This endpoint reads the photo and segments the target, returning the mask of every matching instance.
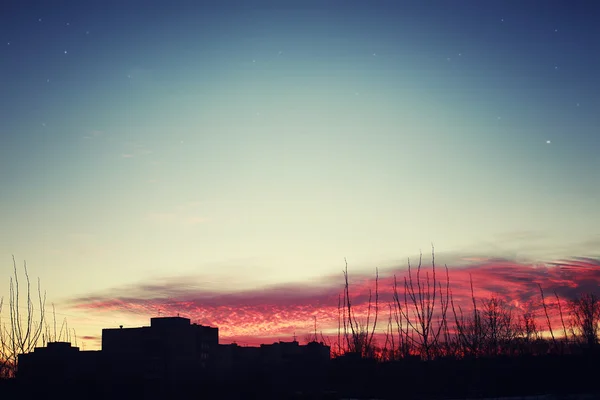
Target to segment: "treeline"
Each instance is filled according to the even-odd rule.
[[[581,354],[598,351],[600,320],[600,298],[594,293],[584,293],[569,299],[560,298],[556,292],[552,293],[552,310],[542,287],[538,284],[540,317],[529,309],[518,308],[496,295],[485,297],[476,297],[471,276],[469,305],[461,304],[454,299],[447,266],[440,270],[435,263],[435,253],[432,248],[432,262],[430,267],[423,267],[421,254],[417,267],[413,267],[409,261],[406,274],[401,280],[393,276],[392,295],[385,303],[381,301],[379,290],[380,280],[377,270],[373,287],[369,288],[366,310],[358,311],[353,303],[347,264],[344,272],[345,286],[338,299],[338,322],[337,337],[321,338],[331,346],[333,357],[350,356],[381,361],[391,361],[413,358],[428,360],[450,357],[456,359],[500,356]]]

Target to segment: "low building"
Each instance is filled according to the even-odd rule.
[[[229,374],[233,369],[240,371],[254,369],[256,369],[261,359],[260,347],[240,346],[235,343],[230,344],[221,344],[218,346],[217,365],[217,370],[222,373]]]
[[[124,393],[125,388],[144,388],[150,393],[171,393],[174,388],[195,387],[199,384],[205,388],[217,381],[227,385],[240,379],[250,379],[259,376],[266,376],[282,385],[286,382],[283,378],[305,376],[308,372],[316,374],[329,364],[331,347],[316,342],[300,345],[297,341],[276,343],[254,347],[245,347],[235,344],[219,345],[218,328],[194,324],[187,318],[175,317],[151,318],[150,326],[130,328],[108,328],[102,330],[102,351],[81,351],[69,343],[55,342],[26,354],[19,355],[17,378],[22,382],[84,383],[111,396]]]
[[[281,341],[271,344],[261,344],[260,347],[241,346],[234,344],[219,345],[219,351],[218,355],[219,361],[218,365],[220,370],[235,370],[251,368],[270,369],[276,369],[296,367],[300,368],[309,366],[314,368],[320,365],[326,365],[330,360],[330,347],[318,342],[311,342],[306,345],[301,345],[295,340],[291,342],[285,342]]]
[[[36,347],[33,352],[18,355],[18,362],[17,379],[26,382],[46,383],[51,382],[78,382],[95,379],[101,368],[101,351],[82,351],[77,347],[73,347],[69,342],[49,342],[46,347]]]

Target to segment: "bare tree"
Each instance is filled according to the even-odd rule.
[[[2,322],[2,310],[4,301],[3,297],[0,297],[0,379],[10,377],[12,369],[10,364],[9,347],[4,328],[4,324]]]
[[[338,322],[337,343],[337,356],[339,356],[342,354],[341,329],[341,324],[342,308],[341,295],[338,294]]]
[[[389,310],[388,323],[386,327],[384,347],[383,346],[382,355],[383,359],[387,361],[393,361],[395,358],[395,345],[393,329],[392,316],[392,303],[388,304]]]
[[[512,309],[502,300],[494,296],[492,296],[487,299],[483,300],[482,313],[483,319],[482,323],[483,329],[484,344],[487,355],[495,356],[510,349],[511,343],[516,337],[518,333],[518,329],[512,318]]]
[[[396,278],[394,281],[394,300],[402,320],[406,322],[406,326],[402,326],[403,336],[410,340],[411,344],[423,359],[428,360],[436,357],[436,350],[443,328],[449,302],[449,285],[448,270],[446,265],[446,290],[444,291],[440,281],[438,283],[435,264],[435,253],[432,245],[432,263],[431,276],[428,270],[422,278],[422,253],[420,257],[415,275],[409,259],[407,276],[404,277],[404,299],[400,298],[398,291]],[[437,327],[434,320],[435,316],[438,320]]]
[[[9,377],[13,376],[16,369],[19,354],[28,353],[34,350],[39,341],[44,329],[46,293],[42,293],[39,277],[37,283],[38,307],[37,314],[34,306],[31,285],[26,263],[24,263],[24,271],[26,290],[23,299],[21,292],[21,285],[14,255],[13,258],[13,275],[10,279],[9,288],[9,312],[10,318],[7,324],[0,320],[0,376]],[[25,307],[20,306],[22,300],[26,302]],[[0,308],[4,302],[0,299]]]
[[[570,304],[571,312],[571,329],[574,337],[579,339],[585,343],[589,349],[596,349],[598,342],[598,336],[600,328],[600,300],[595,294],[584,294],[572,300]]]
[[[349,293],[349,282],[347,265],[347,261],[345,259],[345,270],[343,271],[345,280],[344,295],[345,304],[344,305],[347,310],[347,324],[344,320],[344,327],[348,351],[356,352],[357,342],[358,335],[354,326],[352,309],[350,296]],[[350,328],[350,332],[347,331],[348,324]],[[352,335],[350,340],[349,333]]]
[[[526,311],[528,312],[524,312],[519,321],[520,331],[521,336],[527,344],[539,339],[539,331],[535,317],[535,316],[532,312]]]
[[[463,357],[468,355],[477,357],[481,354],[484,341],[484,333],[481,314],[477,307],[477,303],[474,292],[472,277],[470,275],[470,281],[471,299],[473,308],[471,317],[465,315],[461,306],[456,307],[451,296],[451,304],[455,322],[456,332],[458,339],[459,352]]]
[[[411,353],[412,344],[410,340],[409,328],[408,323],[405,322],[400,311],[400,298],[398,294],[396,277],[394,275],[394,290],[393,294],[394,304],[394,319],[396,324],[397,332],[398,344],[393,347],[394,352],[398,354],[398,356],[407,358]]]
[[[561,321],[561,326],[562,324],[563,330],[564,338],[567,339],[567,333],[566,326],[564,320],[561,303],[560,299],[555,290],[554,293],[557,300],[557,303],[560,317]]]
[[[515,325],[515,338],[514,342],[518,346],[515,348],[521,355],[526,354],[534,354],[534,345],[537,340],[539,340],[539,333],[535,316],[531,311],[525,311],[518,316]]]
[[[379,292],[378,288],[379,276],[378,268],[376,268],[375,293],[375,312],[374,319],[370,336],[368,337],[367,344],[367,349],[373,349],[373,343],[374,335],[377,324],[378,315],[379,307]],[[369,293],[368,312],[366,325],[368,330],[370,320],[371,312],[371,303],[372,293],[370,288]]]
[[[314,338],[313,334],[309,333],[307,333],[304,337],[304,343],[306,344],[310,344],[308,343],[314,342]]]
[[[556,348],[557,344],[552,327],[547,307],[543,290],[540,284],[538,284],[542,301],[542,304],[546,318],[548,328],[555,348]]]
[[[351,299],[349,291],[349,279],[347,267],[347,261],[345,269],[343,272],[345,280],[344,295],[344,307],[347,311],[347,317],[345,310],[343,319],[344,329],[344,335],[346,339],[347,351],[353,353],[360,355],[362,357],[372,358],[375,356],[374,337],[374,333],[376,328],[378,315],[378,302],[379,298],[378,285],[379,275],[376,269],[374,317],[372,327],[370,322],[372,305],[372,290],[369,288],[369,294],[366,323],[357,319],[354,311],[352,307]],[[350,332],[346,329],[350,327]]]

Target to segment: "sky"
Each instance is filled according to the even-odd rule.
[[[319,312],[325,330],[343,283],[344,258],[353,276],[369,280],[377,267],[385,280],[406,269],[407,259],[429,254],[434,243],[437,264],[447,264],[459,283],[466,271],[481,277],[478,287],[521,301],[537,294],[535,285],[520,287],[522,280],[558,288],[596,290],[600,281],[600,134],[600,29],[596,21],[600,7],[591,1],[265,1],[8,1],[0,5],[0,226],[0,295],[8,298],[13,254],[20,272],[25,260],[31,277],[39,277],[60,322],[65,317],[87,348],[97,348],[102,327],[148,325],[150,317],[177,313],[218,326],[224,339],[285,338],[309,328]]]

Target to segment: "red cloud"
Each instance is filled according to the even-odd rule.
[[[147,285],[114,290],[110,293],[71,300],[73,307],[98,312],[116,311],[152,316],[160,309],[163,315],[174,315],[179,313],[199,323],[219,327],[222,341],[255,344],[278,340],[289,340],[295,333],[301,338],[314,329],[314,318],[317,317],[317,330],[337,335],[338,319],[338,296],[343,294],[344,279],[341,275],[328,277],[323,282],[276,286],[230,293],[212,292],[191,287],[189,281]],[[475,298],[482,299],[494,295],[515,306],[519,312],[531,312],[536,316],[538,325],[545,330],[547,325],[541,304],[539,286],[543,287],[554,330],[560,332],[561,326],[555,293],[564,301],[563,307],[567,306],[567,300],[582,292],[599,292],[600,276],[600,260],[591,258],[577,258],[542,264],[520,263],[504,259],[471,259],[447,267],[454,303],[469,310],[471,306],[470,278],[473,282]],[[403,268],[380,273],[379,286],[379,330],[383,331],[387,323],[388,305],[392,301],[394,274],[397,275],[399,291],[403,290],[403,279],[407,271]],[[358,316],[365,319],[370,288],[374,299],[375,274],[355,274],[350,273],[350,296]],[[436,270],[438,281],[445,285],[445,269],[437,265]],[[431,277],[431,265],[424,263],[422,277],[428,270]]]

